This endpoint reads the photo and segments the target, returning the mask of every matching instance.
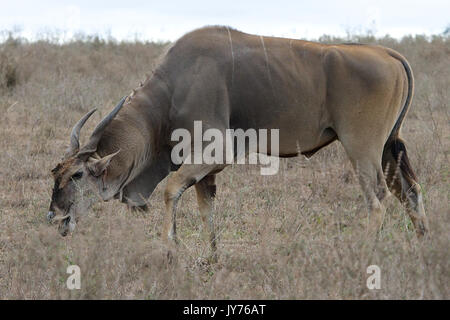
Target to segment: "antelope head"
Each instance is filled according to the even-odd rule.
[[[50,222],[54,222],[59,223],[59,231],[62,236],[66,236],[67,234],[75,229],[76,224],[82,216],[86,214],[93,203],[99,199],[98,195],[102,188],[107,169],[114,156],[118,154],[120,150],[100,158],[96,153],[98,144],[105,129],[118,113],[124,104],[126,96],[119,103],[96,127],[85,146],[80,148],[79,138],[81,129],[85,123],[96,110],[92,110],[82,117],[75,125],[72,130],[70,138],[70,146],[67,150],[62,161],[51,171],[54,179],[54,184],[50,206],[47,218]]]

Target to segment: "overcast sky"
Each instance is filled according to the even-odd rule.
[[[359,33],[371,30],[377,36],[390,35],[394,37],[400,37],[406,34],[441,34],[450,23],[450,0],[405,1],[401,0],[346,0],[336,1],[324,0],[292,1],[276,0],[268,1],[260,0],[220,1],[190,0],[186,1],[170,0],[107,0],[81,0],[77,1],[51,0],[26,1],[16,0],[0,0],[0,30],[21,30],[21,35],[32,39],[37,35],[59,31],[68,39],[79,31],[89,34],[110,35],[119,40],[132,40],[136,37],[146,40],[174,40],[190,30],[207,25],[227,25],[249,33],[309,39],[313,39],[325,34],[343,36],[348,32]]]

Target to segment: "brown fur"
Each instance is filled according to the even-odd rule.
[[[66,184],[70,178],[70,177],[74,171],[74,167],[73,167],[76,161],[76,159],[72,157],[64,160],[55,167],[52,171],[53,176],[58,189],[63,188]]]
[[[120,150],[119,154],[113,158],[107,172],[102,179],[101,197],[106,200],[116,197],[135,206],[142,206],[157,184],[167,175],[172,165],[168,157],[176,142],[169,140],[174,129],[184,128],[193,135],[193,123],[198,120],[223,132],[228,129],[279,129],[279,153],[281,157],[297,154],[311,155],[321,148],[337,139],[342,143],[360,179],[360,183],[369,208],[370,229],[378,230],[383,222],[384,210],[382,202],[387,193],[388,187],[383,175],[382,159],[386,141],[397,141],[399,129],[410,105],[414,88],[412,72],[405,58],[393,50],[379,46],[353,45],[327,45],[299,40],[251,35],[225,27],[209,27],[196,30],[183,36],[170,48],[151,78],[132,92],[124,107],[110,122],[95,145],[87,149],[91,152],[96,151],[101,158]],[[209,188],[204,179],[221,171],[227,165],[183,164],[168,178],[165,196],[166,211],[163,238],[176,240],[176,206],[183,192],[192,185],[196,185],[202,213],[212,215],[212,203]],[[412,172],[405,153],[400,166],[407,175]],[[404,145],[397,142],[388,148],[394,155],[404,149]],[[416,188],[416,201],[409,195],[415,209],[421,205],[420,189]],[[414,182],[401,180],[402,184],[413,186]],[[425,220],[423,207],[419,214]]]

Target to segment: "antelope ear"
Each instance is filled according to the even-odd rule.
[[[89,161],[88,167],[93,176],[98,177],[102,175],[105,171],[109,165],[113,157],[117,155],[120,151],[119,149],[117,152],[111,154],[104,157],[100,159],[95,159],[91,158],[87,161]]]

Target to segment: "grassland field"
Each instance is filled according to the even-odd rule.
[[[425,208],[430,222],[431,236],[423,241],[417,240],[411,221],[398,201],[392,196],[386,202],[387,212],[383,228],[376,239],[368,238],[364,223],[367,211],[357,179],[339,141],[335,142],[308,160],[302,157],[281,160],[279,175],[261,177],[258,166],[233,165],[218,175],[215,220],[219,231],[218,262],[210,265],[203,263],[210,247],[202,235],[202,226],[193,189],[186,191],[179,203],[177,225],[180,244],[173,263],[168,264],[160,237],[164,207],[163,195],[165,180],[159,185],[149,200],[150,212],[133,212],[117,201],[96,204],[87,218],[80,222],[75,233],[63,239],[45,219],[51,197],[52,181],[50,171],[61,158],[68,143],[71,127],[83,114],[94,107],[99,109],[81,132],[84,142],[96,124],[123,95],[127,94],[154,69],[159,57],[170,44],[136,42],[122,43],[90,37],[60,44],[52,38],[31,43],[13,36],[0,45],[0,299],[382,299],[449,299],[450,267],[449,153],[450,149],[450,38],[442,36],[427,38],[418,35],[397,40],[387,37],[378,39],[368,36],[354,36],[350,39],[323,37],[319,41],[330,43],[350,41],[381,44],[399,51],[409,60],[415,74],[416,88],[412,106],[403,127],[410,159],[424,191]],[[66,267],[73,264],[81,267],[81,290],[68,290]],[[381,272],[381,290],[369,290],[366,286],[368,265],[379,265]]]

